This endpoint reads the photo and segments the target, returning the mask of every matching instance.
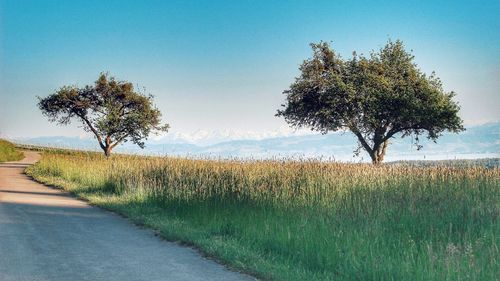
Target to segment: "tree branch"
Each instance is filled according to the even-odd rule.
[[[111,149],[112,149],[116,146],[126,138],[130,135],[127,134],[119,138],[111,145]]]
[[[102,141],[102,137],[99,135],[98,131],[94,128],[89,120],[80,114],[79,114],[75,112],[75,114],[83,120],[92,132],[93,132],[97,139],[101,148],[104,149],[105,149],[105,147]]]
[[[362,146],[371,154],[373,150],[372,149],[366,141],[356,126],[352,125],[348,127],[350,128],[350,129],[357,137]]]
[[[425,129],[424,126],[418,125],[414,126],[411,126],[399,128],[394,128],[390,130],[389,131],[387,134],[382,140],[385,141],[387,140],[396,134],[405,130],[418,130]]]

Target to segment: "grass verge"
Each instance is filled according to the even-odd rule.
[[[256,161],[250,162],[197,160],[127,156],[117,156],[107,160],[95,153],[53,153],[46,153],[40,162],[28,169],[28,173],[39,181],[63,188],[92,203],[125,215],[135,222],[158,230],[164,238],[193,245],[227,264],[265,279],[280,280],[493,280],[500,275],[498,242],[500,198],[500,168],[414,167],[356,165],[310,161]]]
[[[17,161],[22,159],[24,155],[20,152],[16,150],[15,145],[5,140],[0,139],[0,163],[6,162],[9,161]]]

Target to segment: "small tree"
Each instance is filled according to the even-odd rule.
[[[93,133],[106,156],[109,157],[113,148],[123,142],[131,141],[144,149],[144,141],[152,131],[159,132],[168,131],[168,124],[161,125],[161,112],[153,104],[153,96],[135,92],[132,83],[119,81],[102,73],[93,86],[88,86],[81,88],[70,86],[64,86],[55,93],[45,98],[38,97],[39,101],[38,106],[44,115],[48,117],[49,121],[64,125],[69,124],[73,118],[77,119],[82,122],[84,130]]]
[[[426,132],[428,138],[435,141],[443,131],[459,132],[464,130],[461,119],[458,115],[459,107],[453,100],[454,92],[445,92],[439,79],[433,73],[429,76],[421,72],[414,62],[414,56],[405,51],[403,43],[399,40],[395,42],[390,41],[378,52],[372,52],[369,57],[359,56],[354,53],[351,59],[345,61],[331,49],[328,43],[311,44],[313,51],[313,57],[304,61],[300,68],[301,74],[285,93],[286,101],[276,115],[281,116],[293,127],[306,127],[326,133],[330,131],[349,130],[355,134],[358,140],[358,147],[354,154],[359,154],[361,147],[366,150],[375,165],[383,161],[390,139],[399,133],[403,137],[412,135],[419,150],[419,137]]]

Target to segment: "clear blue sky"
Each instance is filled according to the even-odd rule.
[[[298,74],[298,65],[310,55],[309,42],[331,41],[334,48],[346,58],[354,50],[365,53],[379,48],[390,38],[403,40],[408,48],[413,50],[418,64],[426,72],[436,71],[446,89],[456,91],[462,107],[462,115],[468,125],[500,120],[500,1],[220,1],[54,1],[0,0],[0,132],[11,136],[26,137],[48,135],[79,135],[82,131],[75,127],[59,127],[46,121],[37,110],[35,97],[48,95],[61,86],[71,84],[82,86],[93,82],[101,71],[108,71],[119,79],[132,81],[156,96],[157,103],[175,133],[202,130],[274,131],[286,124],[273,115],[283,100],[283,92]]]

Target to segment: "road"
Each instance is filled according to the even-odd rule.
[[[22,161],[0,164],[0,281],[53,281],[104,280],[109,281],[148,280],[255,280],[246,275],[230,271],[223,266],[205,258],[192,249],[162,240],[154,235],[152,231],[135,226],[125,219],[110,212],[89,205],[66,194],[62,191],[46,187],[33,181],[23,173],[24,169],[38,160],[40,156],[37,152],[25,152],[25,157]]]

